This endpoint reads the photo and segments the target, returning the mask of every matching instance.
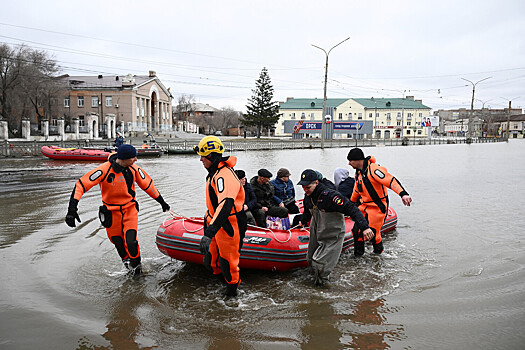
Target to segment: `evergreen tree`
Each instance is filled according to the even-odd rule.
[[[272,128],[279,119],[278,110],[278,105],[276,102],[272,102],[274,91],[267,69],[264,67],[261,72],[259,77],[256,81],[256,88],[252,90],[253,96],[248,99],[248,103],[246,106],[247,112],[240,121],[246,126],[256,126],[258,139],[260,137],[263,127],[268,129]]]

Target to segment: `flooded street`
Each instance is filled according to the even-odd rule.
[[[80,224],[73,230],[64,223],[69,198],[76,180],[99,163],[79,163],[47,160],[43,158],[0,159],[0,266],[3,277],[0,286],[0,349],[341,349],[348,348],[381,349],[522,349],[525,338],[525,262],[524,217],[525,140],[512,140],[508,143],[363,148],[365,155],[371,155],[397,177],[413,198],[412,207],[403,207],[400,198],[391,191],[390,204],[398,213],[398,229],[386,237],[383,256],[373,256],[368,246],[364,258],[357,259],[349,252],[342,255],[329,287],[315,287],[305,268],[282,273],[242,271],[239,298],[227,299],[222,295],[223,287],[201,266],[173,260],[159,252],[155,243],[156,229],[167,217],[158,204],[137,187],[139,204],[139,237],[145,274],[136,280],[128,276],[97,215],[101,199],[98,186],[87,193],[79,203]],[[139,160],[138,164],[152,176],[158,189],[174,211],[185,216],[203,216],[205,207],[204,186],[206,172],[195,154]],[[287,167],[295,184],[304,168],[314,168],[332,180],[335,167],[348,167],[346,157],[349,149],[302,150],[239,152],[236,169],[244,169],[249,179],[263,166],[275,174],[280,167]],[[303,198],[302,189],[296,185],[298,197]]]

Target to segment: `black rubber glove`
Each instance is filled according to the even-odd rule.
[[[76,220],[80,223],[81,221],[77,211],[68,211],[68,212],[65,219],[66,224],[71,227],[76,227],[76,223],[75,220]]]
[[[80,218],[78,214],[78,200],[74,199],[74,189],[70,199],[68,207],[68,211],[65,220],[66,224],[71,227],[76,227],[76,223],[75,220],[78,220],[79,224],[81,222]]]
[[[160,203],[162,207],[163,212],[166,212],[170,210],[170,206],[165,202],[161,202],[163,203]]]
[[[202,254],[204,254],[208,253],[210,244],[212,240],[213,239],[207,236],[203,236],[201,239],[200,244],[200,250]]]
[[[159,195],[156,199],[156,200],[162,207],[163,212],[166,212],[170,210],[170,206],[166,203],[161,195]]]

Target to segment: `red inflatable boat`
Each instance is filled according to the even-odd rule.
[[[83,148],[62,148],[55,146],[43,146],[41,149],[41,153],[45,156],[51,159],[60,160],[89,161],[106,161],[111,153],[115,151],[108,151],[103,149]],[[162,156],[163,150],[159,148],[137,148],[137,156],[140,158],[148,156]]]
[[[308,266],[306,256],[309,238],[309,231],[304,229],[278,230],[249,226],[244,239],[240,259],[240,268],[276,271],[284,271],[294,268]],[[158,229],[156,236],[156,243],[158,248],[162,253],[178,260],[202,264],[203,256],[199,250],[199,244],[203,234],[203,218],[175,217],[164,222]],[[345,218],[346,232],[342,251],[346,250],[353,246],[353,239],[352,230],[354,223],[349,217]],[[397,223],[397,213],[390,207],[382,232],[386,233],[395,230]]]

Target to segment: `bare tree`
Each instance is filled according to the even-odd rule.
[[[54,80],[54,75],[60,70],[55,61],[44,51],[34,50],[24,45],[13,48],[3,43],[0,47],[0,118],[7,119],[11,134],[19,134],[21,130],[20,125],[23,118],[39,121],[40,118],[47,118],[51,115],[49,107],[56,98],[57,90]]]
[[[183,94],[178,98],[177,105],[173,107],[173,124],[176,125],[178,130],[178,121],[189,121],[194,115],[194,109],[195,99],[193,95],[187,95]]]
[[[214,119],[214,125],[216,130],[222,131],[225,129],[236,127],[239,127],[241,123],[239,119],[243,116],[240,112],[236,111],[231,107],[223,107],[217,114]]]

